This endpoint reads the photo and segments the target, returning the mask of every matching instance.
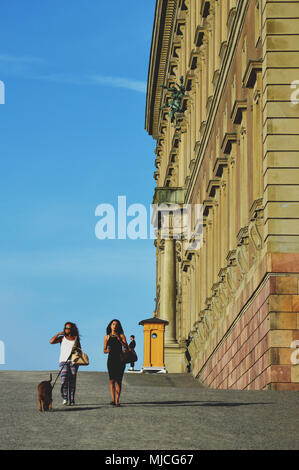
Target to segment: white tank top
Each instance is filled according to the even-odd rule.
[[[61,347],[60,352],[59,362],[66,362],[70,355],[73,347],[75,343],[75,340],[69,340],[65,338],[67,337],[63,337],[63,339],[61,343]]]

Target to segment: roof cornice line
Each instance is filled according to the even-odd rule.
[[[177,10],[177,0],[157,0],[151,48],[148,78],[145,127],[148,133],[156,139],[157,135],[163,89],[159,85],[164,84],[168,66],[169,58],[169,52],[172,40],[175,18]]]

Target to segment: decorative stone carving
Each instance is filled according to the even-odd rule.
[[[196,348],[197,350],[195,343],[195,339],[193,335],[195,332],[191,331],[193,332],[190,332],[190,338],[189,342],[188,349],[187,348],[191,360],[195,358],[196,354]]]
[[[211,312],[209,311],[207,311],[204,317],[204,322],[206,326],[207,332],[209,333],[212,328]]]
[[[197,327],[198,335],[202,343],[204,343],[206,339],[206,337],[204,329],[203,321],[203,317],[200,317],[199,321],[197,323]]]
[[[253,261],[255,261],[257,257],[258,253],[263,247],[263,207],[262,202],[263,204],[262,197],[254,202],[250,210],[251,216],[248,228],[249,239],[253,246],[254,250]]]
[[[176,243],[176,258],[178,263],[181,263],[182,259],[182,242],[177,240]]]
[[[229,297],[228,291],[227,276],[227,268],[221,268],[218,274],[219,279],[220,277],[218,293],[219,293],[219,298],[221,303],[221,307],[223,311],[224,311],[228,303]]]
[[[244,140],[247,133],[246,127],[242,125],[241,126],[240,131],[240,135],[241,135]]]
[[[238,266],[240,270],[241,280],[242,280],[249,269],[248,248],[248,227],[243,227],[239,232],[237,236],[237,237],[239,241],[238,245],[236,249],[236,259]]]
[[[248,264],[245,256],[245,252],[244,245],[241,245],[237,247],[236,252],[236,260],[241,273],[241,279],[245,278],[244,277],[244,276],[248,270]]]
[[[262,246],[262,238],[261,234],[258,229],[257,225],[256,220],[254,220],[249,223],[249,227],[248,229],[250,240],[251,240],[256,251],[261,250]]]
[[[159,242],[159,243],[158,247],[161,252],[163,252],[165,248],[165,240],[163,239],[162,238]]]
[[[261,96],[261,91],[257,89],[258,90],[255,90],[253,97],[254,102],[256,103],[254,104],[259,104],[259,103]]]
[[[202,342],[199,334],[197,329],[195,329],[194,337],[194,341],[196,350],[196,355],[200,352],[202,344]]]
[[[173,124],[174,128],[175,126],[176,131],[180,131],[182,133],[186,133],[187,131],[187,127],[186,118],[185,114],[181,112],[177,112],[174,117]]]
[[[236,283],[236,269],[235,271],[236,263],[236,250],[232,250],[228,253],[227,258],[228,263],[227,268],[227,281],[228,287],[230,291],[230,297],[233,297],[236,291],[237,286]]]
[[[214,327],[214,326],[221,314],[221,306],[218,295],[216,293],[213,297],[212,295],[211,308],[212,312],[211,316],[212,322],[212,327]]]

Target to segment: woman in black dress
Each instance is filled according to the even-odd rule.
[[[110,385],[110,392],[112,400],[110,405],[120,406],[119,401],[121,390],[122,380],[125,368],[125,364],[122,363],[120,356],[123,349],[128,349],[128,345],[120,322],[116,318],[109,323],[106,331],[106,335],[104,339],[104,353],[108,354],[107,366],[109,375]]]

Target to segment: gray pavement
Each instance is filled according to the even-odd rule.
[[[109,405],[110,398],[107,373],[79,371],[77,380],[76,407],[64,407],[61,403],[59,382],[55,387],[53,395],[54,400],[52,412],[39,412],[37,401],[37,384],[43,380],[48,380],[49,372],[0,371],[0,449],[58,449],[153,450],[284,449],[299,449],[298,416],[298,392],[248,391],[228,391],[208,389],[203,387],[188,374],[125,374],[121,399],[122,406],[118,408]]]

